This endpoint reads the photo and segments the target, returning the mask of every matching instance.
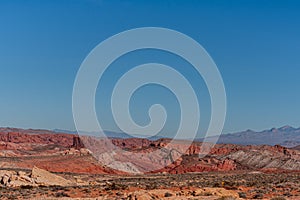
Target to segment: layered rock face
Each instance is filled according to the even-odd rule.
[[[197,142],[192,143],[188,148],[184,142],[180,141],[179,142],[171,145],[171,147],[165,149],[163,157],[171,164],[159,170],[155,170],[154,172],[165,172],[175,174],[179,173],[213,171],[230,171],[234,170],[259,169],[300,170],[300,153],[299,151],[286,148],[279,145],[272,146],[264,145],[258,146],[250,145],[246,146],[227,144],[218,144],[212,147],[209,145]],[[128,139],[129,140],[118,140],[113,142],[121,148],[125,148],[135,152],[142,152],[157,151],[157,149],[164,149],[168,144],[170,140],[166,139],[162,139],[155,141],[150,141],[146,142],[143,138],[141,141],[131,144],[132,140]],[[137,168],[140,169],[147,167],[148,164],[156,158],[152,156],[147,157],[147,153],[142,156],[144,157],[127,157],[125,152],[122,158],[126,157],[126,162],[134,163]],[[172,152],[176,152],[179,156],[177,154],[177,159],[172,158],[173,156]],[[204,151],[207,155],[203,157],[199,157]],[[137,147],[132,145],[135,144],[144,144]],[[114,155],[115,159],[118,155]]]
[[[272,146],[262,145],[258,146],[250,145],[245,146],[229,144],[219,144],[212,146],[208,143],[181,141],[172,141],[169,139],[161,139],[154,141],[146,139],[133,138],[129,139],[97,139],[89,137],[80,137],[71,134],[55,133],[47,131],[37,130],[24,130],[12,129],[6,130],[0,129],[0,167],[4,168],[19,168],[30,169],[35,165],[41,168],[56,172],[97,173],[165,173],[178,174],[190,172],[224,171],[243,170],[247,169],[264,170],[270,169],[275,170],[300,170],[300,152],[295,149],[290,149],[278,145]]]
[[[5,142],[18,144],[21,143],[26,143],[51,144],[55,144],[65,146],[69,146],[73,144],[73,139],[74,135],[64,134],[63,133],[59,134],[54,133],[36,134],[25,133],[15,132],[10,132],[4,133],[6,132],[0,132],[0,141]]]

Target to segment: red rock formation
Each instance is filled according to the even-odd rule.
[[[117,149],[113,149],[113,154],[107,156],[113,156],[112,161],[118,161],[119,163],[131,163],[135,167],[142,172],[148,172],[154,162],[160,162],[159,165],[167,164],[169,165],[153,172],[165,172],[174,174],[179,173],[213,171],[226,171],[246,169],[268,169],[272,168],[277,169],[300,170],[300,155],[299,151],[286,148],[278,145],[272,146],[265,145],[257,146],[250,145],[246,146],[227,144],[217,144],[211,148],[207,143],[195,142],[190,145],[187,141],[173,141],[172,145],[168,145],[171,139],[161,139],[154,141],[136,138],[129,139],[112,139],[111,142],[125,151],[125,154],[119,154]],[[29,157],[33,155],[40,158],[33,160],[28,160],[13,164],[14,166],[25,167],[31,167],[34,163],[42,167],[48,166],[54,171],[60,171],[100,173],[105,171],[100,164],[94,159],[88,159],[84,160],[84,156],[92,156],[88,155],[74,154],[71,160],[66,160],[65,155],[61,153],[72,147],[77,151],[84,148],[84,140],[77,135],[58,133],[52,133],[48,131],[36,130],[23,130],[13,129],[5,130],[0,128],[0,156],[12,155],[21,157],[25,155]],[[85,138],[92,143],[94,142],[96,148],[101,149],[100,153],[109,153],[107,140],[98,142],[89,138]],[[135,156],[130,156],[133,154],[126,154],[126,152],[132,152],[145,153]],[[200,158],[198,154],[205,151],[208,155]],[[160,152],[152,157],[147,154],[156,151]],[[55,156],[52,159],[49,155]],[[111,170],[112,174],[116,171]],[[160,158],[159,154],[164,156]],[[42,162],[43,158],[46,161]],[[79,163],[74,164],[75,161]],[[47,158],[42,156],[48,156]]]
[[[42,144],[55,144],[67,147],[72,145],[73,143],[73,139],[74,135],[70,134],[57,133],[33,134],[28,133],[12,132],[0,132],[0,141],[5,142],[9,142],[17,144],[23,143]]]
[[[234,161],[227,158],[221,162],[217,164],[217,168],[218,170],[227,171],[236,170],[237,168],[237,166],[235,162]]]
[[[84,145],[79,136],[74,136],[73,139],[73,143],[71,147],[76,148],[74,149],[79,149],[84,148]]]

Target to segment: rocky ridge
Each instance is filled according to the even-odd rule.
[[[0,133],[0,167],[5,168],[18,168],[31,169],[35,166],[55,172],[97,173],[160,173],[165,173],[178,174],[190,172],[224,171],[245,170],[253,169],[258,170],[300,170],[300,152],[295,149],[291,149],[278,145],[273,146],[263,145],[250,145],[218,144],[210,148],[210,143],[194,142],[190,144],[186,141],[174,141],[170,144],[171,139],[164,139],[152,140],[135,138],[125,139],[112,139],[108,141],[104,139],[93,139],[86,137],[78,137],[77,135],[56,133],[50,134],[49,132],[41,133],[41,130],[32,131],[30,130],[17,132],[16,128],[4,131]],[[204,151],[206,156],[199,157]]]

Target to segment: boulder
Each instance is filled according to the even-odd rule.
[[[72,185],[72,182],[62,177],[49,172],[45,170],[34,167],[32,170],[31,177],[34,181],[35,183],[39,185],[50,186],[68,186]]]

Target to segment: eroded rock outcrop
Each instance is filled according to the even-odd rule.
[[[29,173],[22,171],[17,172],[13,171],[5,170],[0,170],[0,181],[1,185],[10,187],[31,186],[68,186],[75,185],[75,183],[60,176],[54,174],[42,169],[35,167],[34,166],[31,173]]]
[[[38,185],[51,186],[56,186],[54,185],[61,186],[66,186],[74,184],[71,181],[67,180],[60,176],[54,174],[42,169],[35,167],[34,167],[30,176],[34,183]]]
[[[73,143],[71,147],[77,149],[85,148],[84,147],[84,145],[82,141],[79,136],[74,136],[73,139]]]
[[[33,144],[53,144],[60,145],[65,147],[69,147],[72,146],[73,142],[73,138],[77,136],[71,134],[55,133],[33,134],[35,133],[30,134],[30,133],[10,132],[1,132],[0,130],[0,141],[5,142],[9,144],[11,143],[16,144],[26,143]]]
[[[108,139],[88,137],[80,137],[76,135],[45,132],[43,134],[41,130],[28,130],[24,131],[16,129],[10,129],[7,131],[0,130],[0,154],[1,158],[0,167],[7,168],[17,168],[30,169],[35,165],[41,168],[56,172],[104,173],[171,173],[173,174],[191,172],[220,171],[227,171],[248,169],[263,170],[269,169],[288,170],[300,170],[300,151],[286,148],[279,145],[272,146],[264,145],[257,146],[251,145],[246,146],[230,144],[218,144],[214,146],[208,143],[181,141],[183,140],[172,141],[168,139],[151,140],[135,138],[125,139]]]

